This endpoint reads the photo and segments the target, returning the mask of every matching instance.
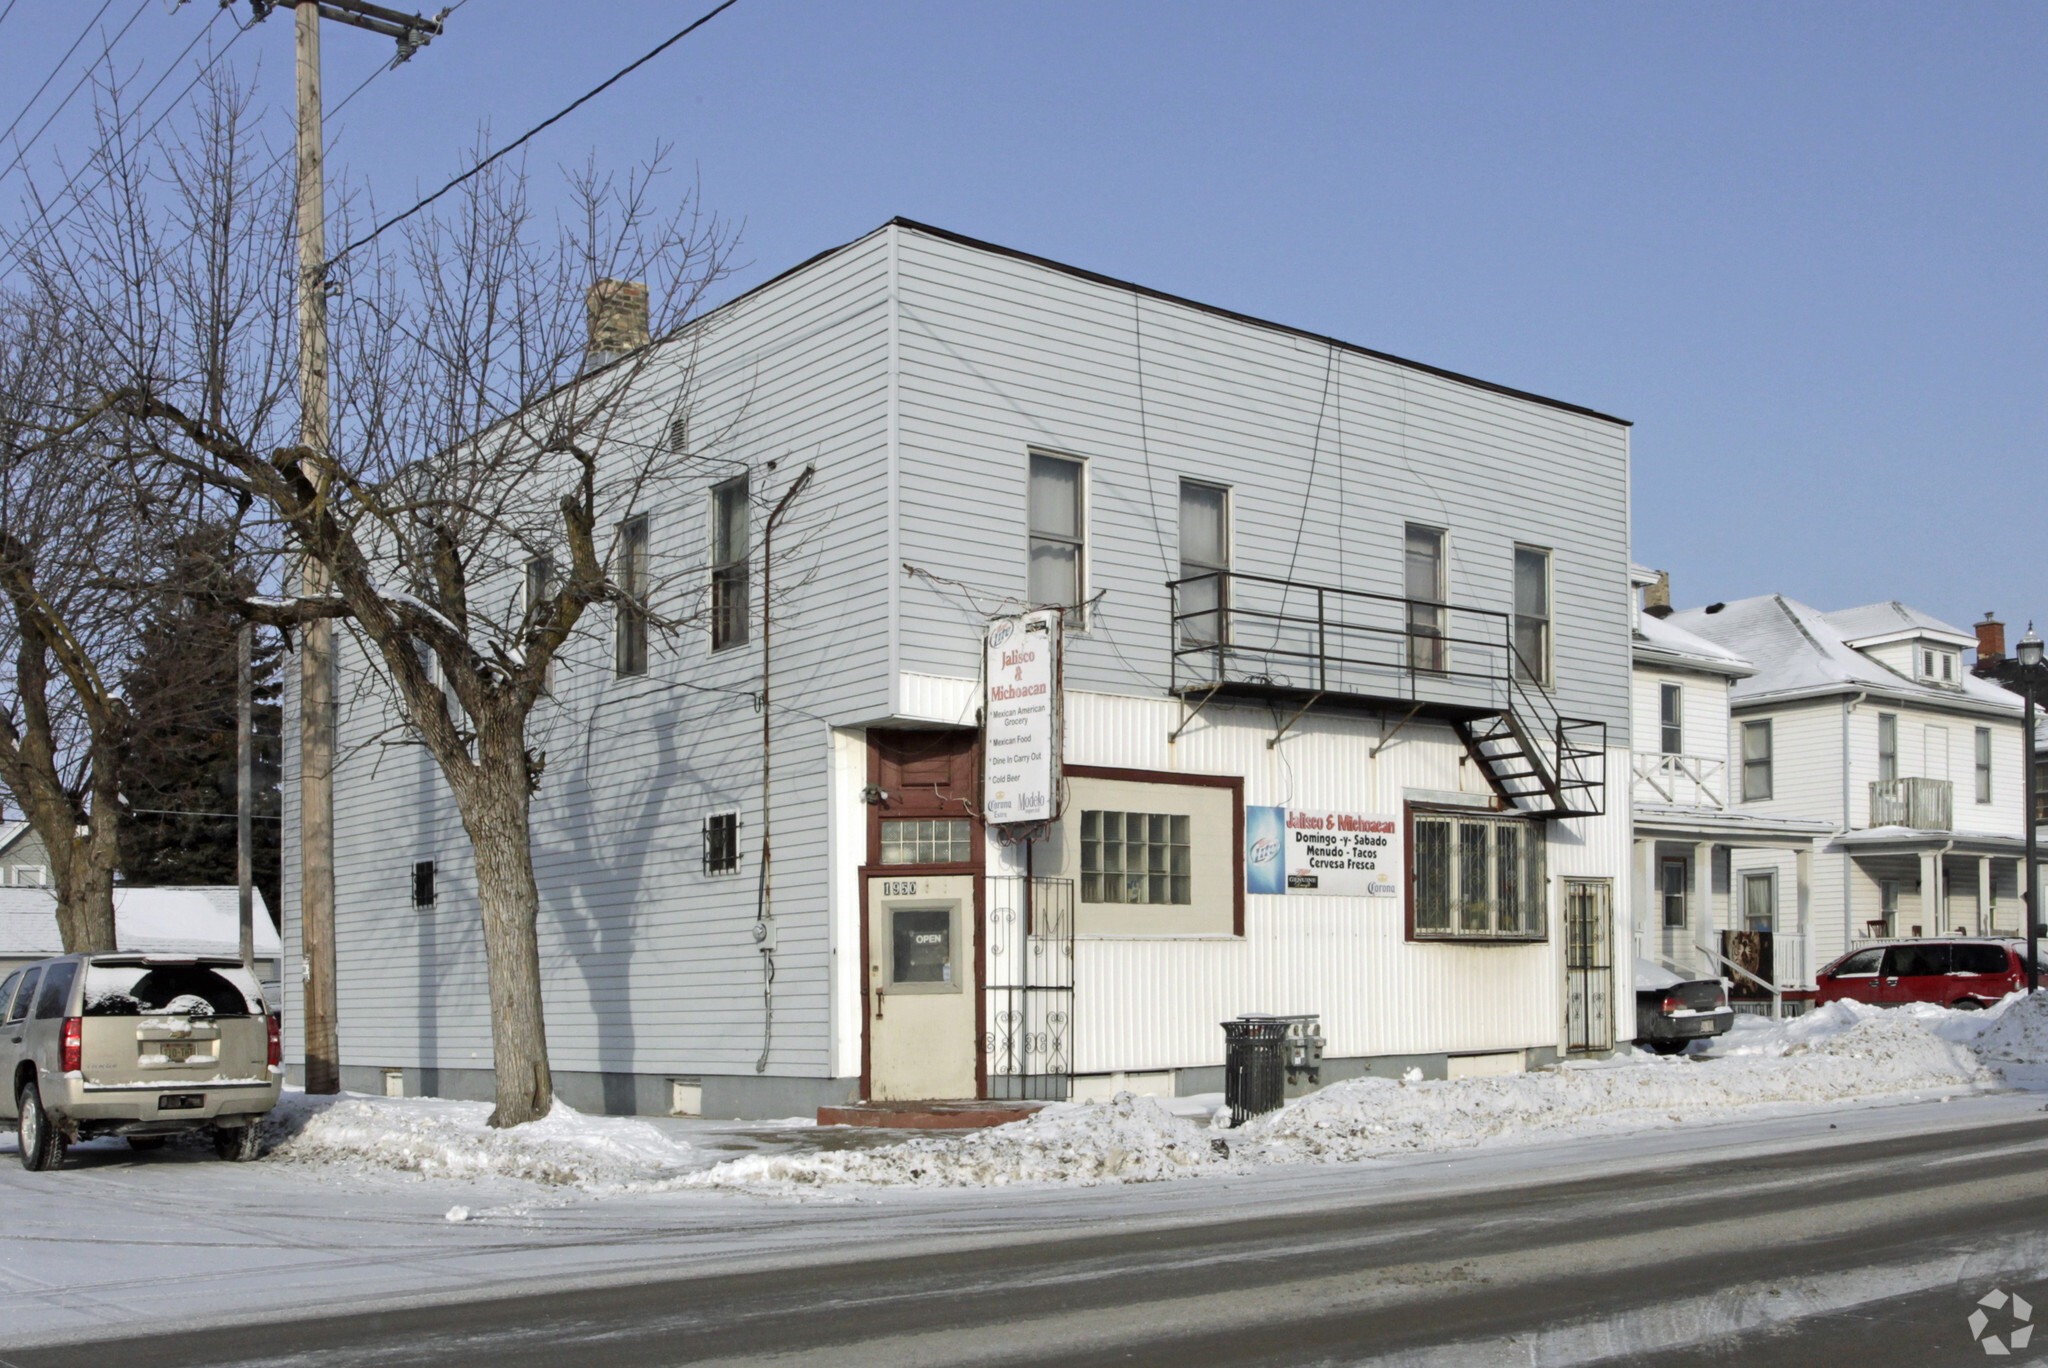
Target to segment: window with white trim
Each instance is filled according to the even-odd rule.
[[[1682,685],[1667,682],[1660,685],[1660,731],[1661,753],[1668,755],[1678,755],[1683,753],[1682,696]]]
[[[1515,677],[1520,681],[1546,687],[1551,683],[1551,552],[1540,548],[1518,545],[1514,549],[1514,609],[1513,628]]]
[[[1411,810],[1413,861],[1410,891],[1414,939],[1543,940],[1547,933],[1544,829],[1540,824],[1516,817]]]
[[[1082,461],[1033,452],[1030,456],[1027,503],[1029,531],[1027,591],[1032,606],[1076,608],[1083,597],[1085,537]]]
[[[1185,480],[1180,485],[1178,620],[1182,645],[1216,644],[1227,639],[1225,616],[1229,562],[1228,491],[1220,486]]]
[[[713,651],[748,643],[750,619],[750,511],[748,479],[744,476],[718,484],[712,491],[710,555],[711,567],[711,619]]]
[[[1667,929],[1683,929],[1687,924],[1687,897],[1689,878],[1689,863],[1683,858],[1664,858],[1660,867],[1662,914],[1662,926]]]
[[[1992,801],[1992,733],[1990,727],[1977,727],[1975,731],[1975,802],[1986,805]]]
[[[1774,788],[1772,723],[1769,719],[1743,722],[1742,730],[1742,802],[1771,800]]]

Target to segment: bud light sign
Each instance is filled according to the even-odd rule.
[[[1398,897],[1399,822],[1397,817],[1271,807],[1246,807],[1246,892],[1256,894],[1299,894],[1364,897]]]

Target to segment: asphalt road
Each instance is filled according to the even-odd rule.
[[[1463,1367],[1597,1362],[1691,1365],[1932,1365],[1986,1362],[1967,1318],[1994,1288],[2025,1297],[2048,1328],[2048,1115],[1974,1127],[1410,1201],[1384,1195],[1279,1218],[1233,1214],[1164,1230],[1111,1229],[972,1249],[557,1290],[524,1286],[511,1296],[6,1353],[11,1368],[172,1368],[185,1365],[412,1365],[494,1368],[708,1364],[906,1368],[947,1364],[1086,1365],[1421,1364]],[[2048,1362],[2047,1327],[2041,1341],[1999,1362]],[[1987,1335],[2017,1329],[2009,1302],[1986,1322]]]

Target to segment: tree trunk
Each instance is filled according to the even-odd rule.
[[[50,855],[52,879],[57,897],[57,920],[65,953],[106,953],[118,950],[112,891],[118,853],[111,820],[102,818],[90,822],[84,835],[70,822],[35,825]]]
[[[547,1116],[553,1104],[552,1078],[547,1053],[537,935],[538,892],[532,864],[528,822],[530,793],[521,749],[517,769],[507,762],[480,764],[458,799],[472,848],[486,952],[491,1006],[496,1105],[488,1123],[494,1127],[510,1127]]]

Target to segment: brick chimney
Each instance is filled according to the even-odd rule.
[[[604,279],[594,284],[587,293],[588,344],[586,366],[592,368],[606,364],[624,354],[647,344],[649,340],[649,296],[645,283]]]
[[[2003,658],[2005,654],[2004,624],[1996,619],[1992,612],[1987,612],[1983,620],[1974,624],[1977,641],[1977,658],[1980,663],[1995,661]]]
[[[1643,593],[1643,612],[1660,619],[1670,616],[1673,611],[1670,592],[1670,579],[1668,571],[1659,570],[1655,581],[1645,586]]]

